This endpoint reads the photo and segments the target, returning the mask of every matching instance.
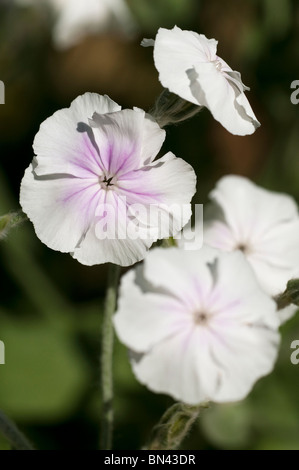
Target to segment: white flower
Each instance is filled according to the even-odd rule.
[[[258,379],[271,371],[276,358],[279,341],[278,320],[275,311],[275,303],[262,290],[258,284],[251,268],[241,252],[229,253],[221,253],[208,247],[204,247],[200,250],[191,252],[175,248],[152,250],[145,259],[144,265],[128,272],[122,279],[118,310],[114,318],[114,323],[118,337],[132,352],[132,366],[137,379],[153,391],[170,394],[173,398],[189,404],[195,404],[210,400],[216,402],[234,401],[244,398]]]
[[[239,176],[225,176],[219,180],[215,188],[209,195],[214,204],[210,208],[210,219],[206,222],[204,230],[204,243],[224,251],[241,250],[252,267],[259,281],[265,292],[272,296],[278,295],[285,290],[287,282],[297,274],[299,265],[299,218],[297,206],[293,198],[288,195],[274,192],[259,187],[246,178]],[[297,309],[292,307],[281,312],[284,320],[292,314]]]
[[[135,23],[125,0],[29,0],[15,0],[21,5],[32,5],[40,7],[44,4],[50,6],[55,16],[55,22],[53,32],[53,38],[54,42],[58,48],[67,48],[76,44],[86,35],[90,34],[94,34],[107,29],[115,23],[122,30],[127,33],[131,32],[136,28]]]
[[[50,248],[71,254],[82,263],[88,265],[110,262],[122,265],[130,265],[144,258],[147,250],[157,238],[164,238],[176,233],[186,224],[191,215],[191,199],[195,191],[196,178],[192,167],[169,152],[163,158],[153,161],[164,141],[165,132],[141,109],[123,110],[107,96],[101,96],[94,93],[87,93],[74,100],[69,108],[60,110],[42,123],[34,141],[34,149],[36,156],[26,172],[21,185],[20,202],[23,209],[33,223],[38,237]]]
[[[155,65],[159,73],[159,78],[163,86],[184,99],[197,105],[207,107],[214,117],[218,121],[229,131],[233,134],[242,135],[252,134],[260,125],[255,116],[244,93],[248,88],[242,83],[240,74],[229,67],[227,63],[216,54],[218,42],[214,39],[207,39],[204,35],[174,27],[172,30],[161,28],[159,29],[154,42],[154,57]],[[153,41],[145,39],[141,45],[148,46],[153,45]]]

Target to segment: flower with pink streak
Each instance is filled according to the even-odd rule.
[[[26,171],[21,184],[20,201],[23,210],[33,223],[37,236],[50,248],[63,252],[67,252],[83,264],[89,265],[111,262],[126,266],[143,259],[148,249],[156,239],[176,235],[188,221],[191,215],[191,199],[195,191],[196,177],[191,166],[170,152],[154,162],[166,135],[148,114],[137,108],[124,110],[108,97],[92,93],[87,93],[74,100],[69,108],[60,110],[43,122],[35,138],[33,147],[36,155]]]
[[[127,273],[122,278],[118,310],[114,318],[114,323],[118,337],[131,351],[131,364],[137,379],[152,391],[169,394],[174,398],[188,404],[198,404],[206,401],[225,402],[239,400],[245,397],[259,378],[271,372],[277,356],[279,342],[278,321],[275,302],[266,295],[260,287],[252,270],[241,252],[223,253],[208,247],[195,251],[187,251],[177,248],[162,249],[158,248],[150,252],[142,264]]]

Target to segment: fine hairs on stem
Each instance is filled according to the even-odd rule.
[[[34,450],[34,448],[28,440],[24,435],[18,428],[14,422],[0,409],[0,432],[7,440],[15,450]]]
[[[161,128],[171,124],[177,124],[191,118],[200,112],[203,108],[202,106],[196,105],[183,99],[166,89],[165,88],[157,99],[153,107],[150,111],[149,114],[154,118]]]
[[[102,328],[101,370],[102,405],[102,422],[100,444],[100,448],[104,450],[112,450],[113,419],[114,418],[113,407],[113,353],[114,333],[112,321],[112,318],[116,308],[118,285],[121,267],[114,264],[109,264],[108,273],[108,279]]]
[[[164,413],[159,423],[154,427],[150,444],[147,448],[147,450],[174,450],[178,449],[183,441],[190,431],[193,425],[196,421],[201,411],[209,406],[205,403],[197,406],[192,406],[181,403],[175,403]]]

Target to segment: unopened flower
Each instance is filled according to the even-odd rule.
[[[244,177],[231,175],[221,178],[210,194],[212,204],[209,209],[210,217],[205,223],[204,236],[204,243],[224,251],[241,250],[252,267],[260,284],[268,295],[275,296],[280,294],[285,290],[287,282],[298,274],[299,258],[299,218],[297,205],[291,196],[263,189]],[[285,318],[291,314],[292,308],[282,313]]]
[[[192,252],[177,248],[157,249],[151,251],[146,258],[143,265],[126,273],[122,279],[118,310],[114,318],[115,327],[119,338],[131,351],[131,363],[137,379],[153,391],[169,394],[174,398],[188,404],[198,404],[206,401],[223,402],[239,400],[245,397],[258,379],[271,371],[277,355],[279,341],[278,324],[274,301],[267,296],[260,287],[252,270],[241,252],[222,253],[208,247]]]
[[[70,254],[82,263],[88,265],[110,262],[122,265],[130,265],[144,258],[147,250],[155,240],[174,235],[187,223],[191,215],[191,199],[195,191],[195,175],[191,166],[170,152],[160,159],[153,161],[164,142],[165,132],[141,109],[124,110],[107,96],[101,96],[94,93],[87,93],[74,100],[69,108],[60,110],[43,122],[34,140],[35,158],[25,173],[21,186],[20,201],[23,210],[33,223],[38,236],[49,248]]]
[[[50,7],[54,16],[53,38],[55,45],[59,48],[67,48],[74,45],[80,41],[85,35],[97,33],[115,26],[126,33],[132,32],[136,27],[135,23],[125,0],[29,0],[15,0],[21,5],[31,5],[39,7],[46,6]]]
[[[233,134],[242,135],[252,134],[260,125],[244,93],[248,88],[242,82],[240,73],[232,70],[226,62],[216,54],[218,42],[214,39],[208,39],[202,34],[191,31],[182,30],[176,26],[170,30],[160,27],[154,41],[145,39],[142,44],[146,46],[154,45],[154,57],[155,65],[159,73],[159,78],[163,86],[182,98],[199,106],[204,106],[208,108],[214,117],[218,121],[229,131]]]

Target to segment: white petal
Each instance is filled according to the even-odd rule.
[[[89,266],[110,262],[122,266],[129,266],[143,259],[146,255],[148,248],[152,245],[153,241],[139,239],[135,240],[125,239],[127,240],[107,239],[99,240],[96,236],[95,231],[95,227],[91,226],[84,239],[72,254],[73,258],[78,260],[82,264]]]
[[[299,264],[299,249],[298,245],[299,229],[299,219],[292,222],[287,221],[279,223],[268,231],[256,243],[252,252],[248,254],[248,259],[254,269],[261,284],[267,293],[273,296],[282,293],[286,287],[288,281],[296,276]]]
[[[218,367],[220,372],[220,377],[218,387],[214,395],[211,399],[216,402],[222,402],[239,400],[244,398],[250,391],[254,383],[261,377],[271,372],[273,368],[277,356],[279,341],[279,335],[276,329],[267,329],[263,323],[260,324],[246,325],[231,325],[230,328],[224,327],[222,332],[219,325],[211,349],[214,362],[214,366]]]
[[[133,371],[140,382],[146,385],[151,390],[157,393],[167,393],[175,399],[188,404],[198,404],[205,401],[209,398],[206,394],[198,378],[198,372],[200,364],[198,364],[196,355],[197,341],[197,335],[195,330],[191,329],[185,329],[177,334],[169,337],[155,346],[146,354],[138,358],[132,360]],[[205,365],[208,372],[208,362]]]
[[[125,345],[137,352],[144,352],[163,339],[167,338],[178,332],[188,324],[184,310],[174,297],[153,293],[143,293],[135,281],[143,274],[140,268],[139,269],[130,271],[122,277],[118,307],[117,313],[114,317],[114,325],[119,338]]]
[[[264,259],[261,259],[254,254],[247,257],[249,262],[254,270],[261,286],[268,295],[275,296],[282,293],[285,289],[288,281],[292,278],[292,270],[285,269],[276,266],[271,263],[271,259],[268,261]]]
[[[252,328],[244,327],[239,329],[224,330],[222,340],[220,330],[215,338],[197,329],[186,329],[165,339],[155,346],[146,354],[132,358],[133,371],[140,382],[146,384],[153,392],[167,393],[177,400],[193,405],[208,401],[223,402],[243,399],[250,391],[256,380],[272,371],[277,354],[279,339],[278,333],[270,330],[266,332],[263,327]]]
[[[240,240],[236,237],[230,226],[224,222],[220,220],[215,219],[204,223],[204,228],[203,233],[204,243],[220,250],[227,251],[231,251],[235,249],[240,244]]]
[[[298,218],[298,211],[295,201],[289,196],[285,194],[279,194],[259,187],[246,178],[234,175],[230,175],[220,179],[215,188],[209,195],[212,200],[220,206],[224,213],[226,222],[230,226],[238,240],[246,241],[246,237],[255,240],[260,240],[261,236],[270,230],[278,224],[282,222]]]
[[[86,93],[74,100],[69,108],[63,109],[56,112],[42,123],[40,129],[35,138],[33,146],[36,156],[37,167],[35,169],[36,175],[59,174],[67,174],[80,177],[91,177],[99,173],[102,165],[98,154],[98,150],[94,144],[93,134],[88,121],[92,116],[96,112],[100,114],[119,110],[119,106],[107,96],[102,96],[95,93]]]
[[[138,171],[127,175],[121,178],[119,182],[119,191],[121,195],[125,196],[130,204],[142,204],[145,210],[141,211],[138,218],[141,224],[152,227],[154,236],[159,239],[174,235],[179,232],[191,217],[191,207],[190,203],[196,188],[196,177],[193,168],[181,159],[177,158],[170,151],[169,153]]]
[[[221,123],[227,130],[233,134],[240,135],[245,135],[252,134],[260,124],[257,120],[252,110],[244,93],[240,93],[222,73],[218,71],[214,63],[203,63],[188,69],[186,73],[190,81],[190,89],[193,97],[192,101],[209,109],[215,119]]]
[[[101,197],[100,187],[97,180],[82,180],[78,178],[70,177],[53,178],[41,177],[37,177],[31,164],[26,171],[21,184],[20,201],[21,207],[33,224],[38,237],[49,247],[55,250],[66,252],[72,251],[78,243],[93,219],[97,205]]]
[[[106,195],[105,202],[97,206],[95,222],[91,225],[84,238],[71,255],[82,264],[89,265],[99,264],[109,262],[123,266],[129,266],[143,259],[148,249],[155,240],[150,238],[140,239],[142,238],[130,239],[127,235],[128,213],[123,203],[113,191],[109,191]],[[105,228],[104,234],[100,232]],[[100,215],[104,215],[102,221]]]
[[[180,250],[176,248],[171,248],[165,249],[159,248],[152,250],[145,260],[144,273],[145,278],[154,286],[166,289],[188,308],[191,312],[201,307],[204,302],[208,297],[212,288],[213,279],[211,273],[206,264],[214,260],[217,254],[217,251],[204,246],[201,250],[195,252]]]
[[[121,106],[115,102],[107,95],[102,95],[95,93],[86,92],[85,94],[79,96],[74,100],[72,102],[70,107],[74,113],[75,120],[83,119],[84,123],[88,124],[88,119],[91,119],[94,113],[105,114],[115,112],[121,110]]]
[[[159,73],[159,78],[163,86],[183,98],[196,104],[199,103],[190,90],[190,82],[188,77],[186,71],[192,68],[195,64],[216,59],[216,52],[217,42],[213,39],[209,40],[203,36],[191,31],[184,31],[177,27],[175,27],[171,30],[160,28],[156,36],[154,48],[154,57],[155,65]]]
[[[275,302],[267,295],[263,292],[253,271],[243,254],[239,250],[231,253],[223,253],[219,254],[215,271],[216,282],[210,301],[210,305],[215,313],[214,319],[217,321],[231,322],[231,320],[245,324],[251,325],[256,323],[265,325],[270,328],[277,328],[279,325],[277,315],[275,314],[276,306]]]
[[[148,114],[144,114],[144,111],[138,108],[134,107],[134,111],[143,113],[144,117],[143,131],[142,138],[142,151],[141,149],[142,156],[142,160],[144,165],[151,163],[158,154],[164,142],[166,133],[165,130],[161,129],[152,116]]]
[[[126,109],[119,112],[102,115],[96,113],[90,123],[94,132],[96,142],[98,146],[103,165],[110,174],[118,177],[131,171],[136,170],[142,167],[144,163],[143,154],[143,137],[145,132],[145,113],[141,110],[136,111],[134,110]],[[146,154],[146,159],[149,157]]]

